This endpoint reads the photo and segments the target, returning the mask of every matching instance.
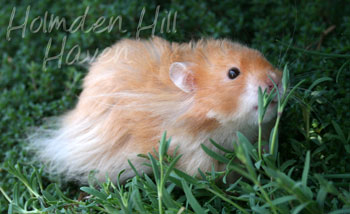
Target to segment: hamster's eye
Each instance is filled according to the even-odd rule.
[[[231,79],[235,79],[238,75],[239,77],[240,72],[238,68],[234,67],[232,68],[230,68],[228,72],[228,77]]]

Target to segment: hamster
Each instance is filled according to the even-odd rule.
[[[196,174],[199,168],[203,171],[211,170],[213,163],[217,171],[225,168],[201,149],[201,143],[215,150],[208,139],[212,139],[228,149],[232,149],[232,144],[238,130],[254,142],[257,138],[258,130],[258,87],[270,90],[273,86],[271,79],[280,86],[281,72],[270,64],[259,51],[225,39],[207,39],[186,43],[172,43],[157,37],[148,40],[138,40],[124,39],[104,51],[91,65],[83,83],[83,88],[76,107],[58,119],[53,129],[43,131],[31,139],[31,145],[36,148],[38,158],[46,164],[49,172],[61,175],[64,180],[74,180],[85,184],[90,171],[95,170],[97,180],[104,181],[107,173],[114,182],[120,170],[125,170],[120,178],[122,182],[135,175],[128,163],[129,159],[139,172],[150,173],[151,169],[143,164],[146,160],[136,155],[150,153],[158,149],[160,137],[165,130],[171,138],[170,153],[178,146],[177,152],[183,155],[177,164],[178,168],[192,175]],[[263,122],[268,124],[275,116],[275,106],[270,106]]]

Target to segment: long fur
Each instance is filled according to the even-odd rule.
[[[48,128],[39,128],[35,134],[30,137],[30,147],[37,152],[36,158],[47,165],[46,169],[51,173],[62,175],[65,180],[74,180],[85,183],[91,170],[97,170],[96,178],[103,181],[107,173],[114,181],[119,171],[126,169],[120,180],[124,180],[135,175],[126,160],[130,160],[137,169],[146,173],[150,172],[149,168],[143,165],[144,159],[137,157],[138,154],[146,154],[158,148],[158,140],[165,129],[173,138],[171,150],[179,146],[179,152],[184,154],[177,167],[195,175],[197,168],[208,171],[213,163],[220,170],[221,165],[205,154],[200,147],[201,143],[209,144],[207,139],[212,138],[229,148],[237,130],[243,132],[253,140],[256,136],[256,112],[251,113],[249,109],[255,104],[257,87],[246,92],[251,85],[266,87],[267,74],[276,71],[258,52],[236,43],[225,40],[202,40],[188,44],[169,43],[159,38],[146,41],[122,40],[101,54],[91,66],[89,72],[84,81],[83,89],[76,107],[65,115],[54,121],[49,122]],[[176,87],[169,77],[169,66],[175,62],[191,62],[195,64],[194,70],[196,87],[193,93],[187,93]],[[228,80],[226,74],[228,66],[238,66],[246,72],[235,82]],[[254,77],[248,88],[247,80],[249,75]]]

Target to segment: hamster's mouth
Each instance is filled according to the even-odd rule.
[[[269,104],[269,106],[274,107],[278,102],[274,100],[270,102],[272,103]]]

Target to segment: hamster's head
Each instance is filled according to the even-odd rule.
[[[260,52],[237,43],[233,43],[226,40],[208,40],[198,42],[188,51],[183,53],[184,60],[180,62],[174,62],[170,67],[170,77],[176,86],[186,93],[191,94],[195,97],[195,105],[209,118],[216,118],[220,123],[237,122],[252,125],[256,125],[258,120],[258,90],[260,86],[263,92],[266,89],[269,93],[274,87],[274,82],[278,87],[281,94],[281,79],[282,73],[271,65],[263,56]],[[263,121],[267,122],[274,118],[276,114],[276,99],[269,105]]]

